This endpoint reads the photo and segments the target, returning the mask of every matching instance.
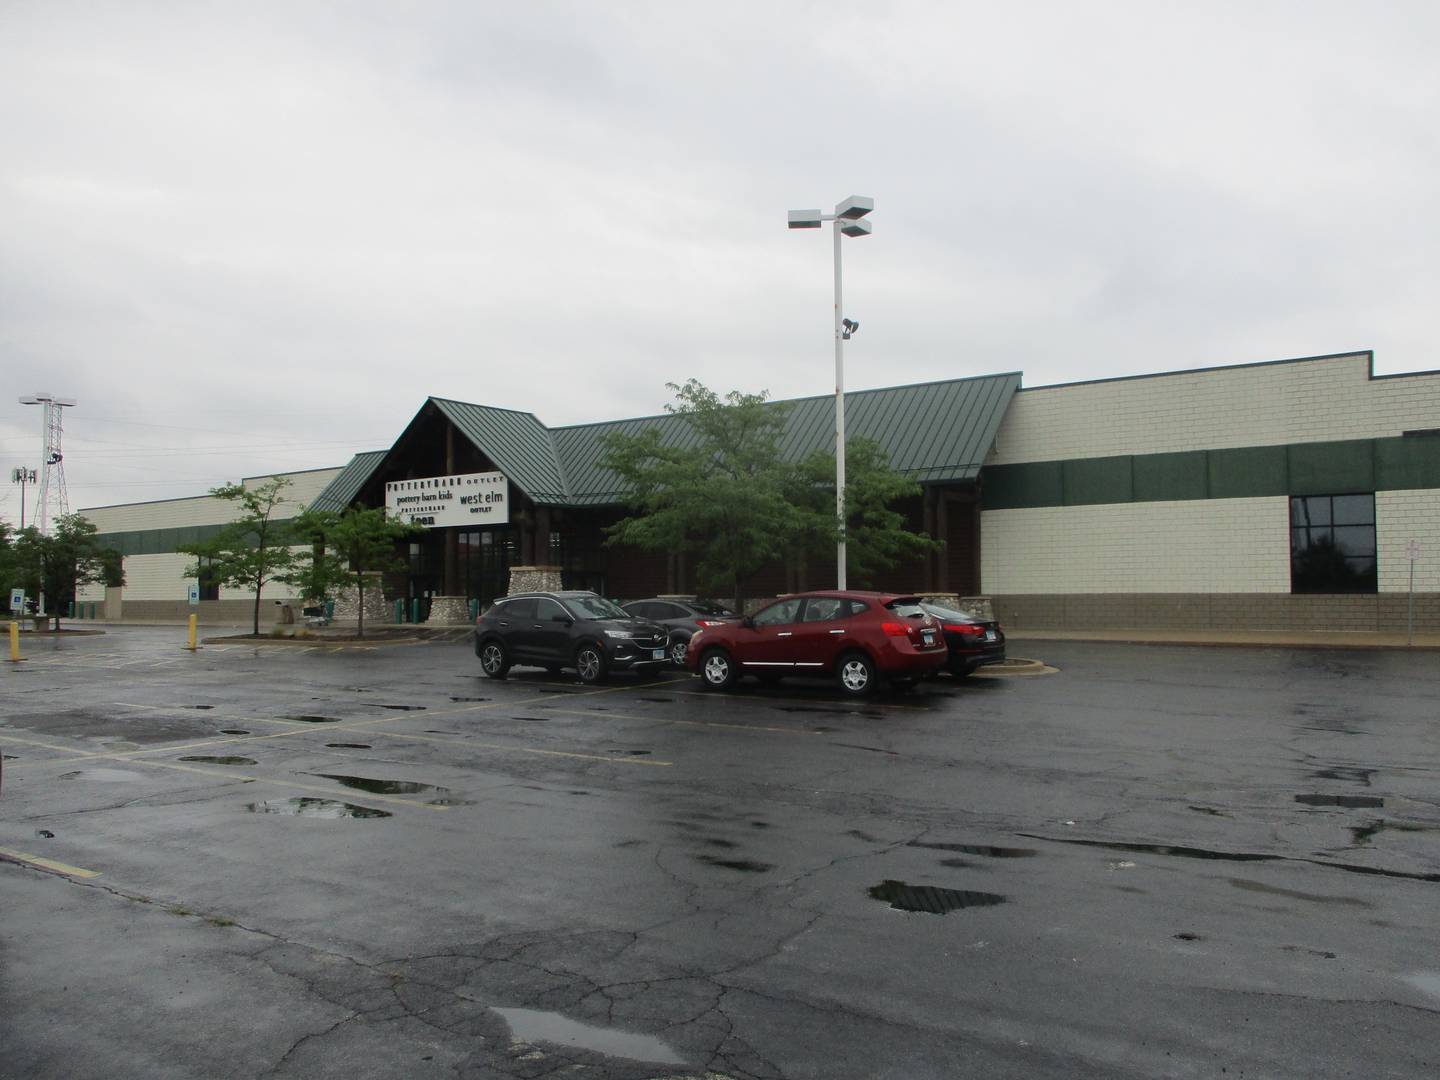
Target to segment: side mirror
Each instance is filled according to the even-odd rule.
[[[563,624],[567,627],[573,625],[573,621],[568,616],[562,615],[552,616],[552,621]]]

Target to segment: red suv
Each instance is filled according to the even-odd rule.
[[[684,659],[687,669],[700,675],[705,688],[725,689],[745,674],[772,681],[786,675],[834,675],[844,693],[859,697],[871,692],[878,677],[904,682],[928,675],[946,665],[947,649],[939,621],[924,611],[918,598],[910,595],[852,591],[824,591],[787,596],[736,623],[703,628],[692,637]]]

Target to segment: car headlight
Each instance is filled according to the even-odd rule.
[[[629,631],[607,629],[604,632],[606,636],[612,638],[630,640],[634,638],[635,634]]]

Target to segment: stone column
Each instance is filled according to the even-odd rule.
[[[561,587],[561,567],[550,565],[517,565],[510,567],[510,578],[507,595],[526,592],[541,591],[558,591]]]
[[[384,598],[380,573],[366,574],[365,603],[365,622],[367,626],[393,623],[393,609]],[[353,585],[347,585],[336,593],[332,624],[358,625],[359,607],[359,590]]]

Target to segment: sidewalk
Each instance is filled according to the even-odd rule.
[[[1078,641],[1157,645],[1186,645],[1220,647],[1264,648],[1268,647],[1337,649],[1344,650],[1388,649],[1440,651],[1440,633],[1415,631],[1413,638],[1402,632],[1279,630],[1192,630],[1156,629],[1115,630],[1072,630],[1006,629],[1007,642],[1036,641]]]

